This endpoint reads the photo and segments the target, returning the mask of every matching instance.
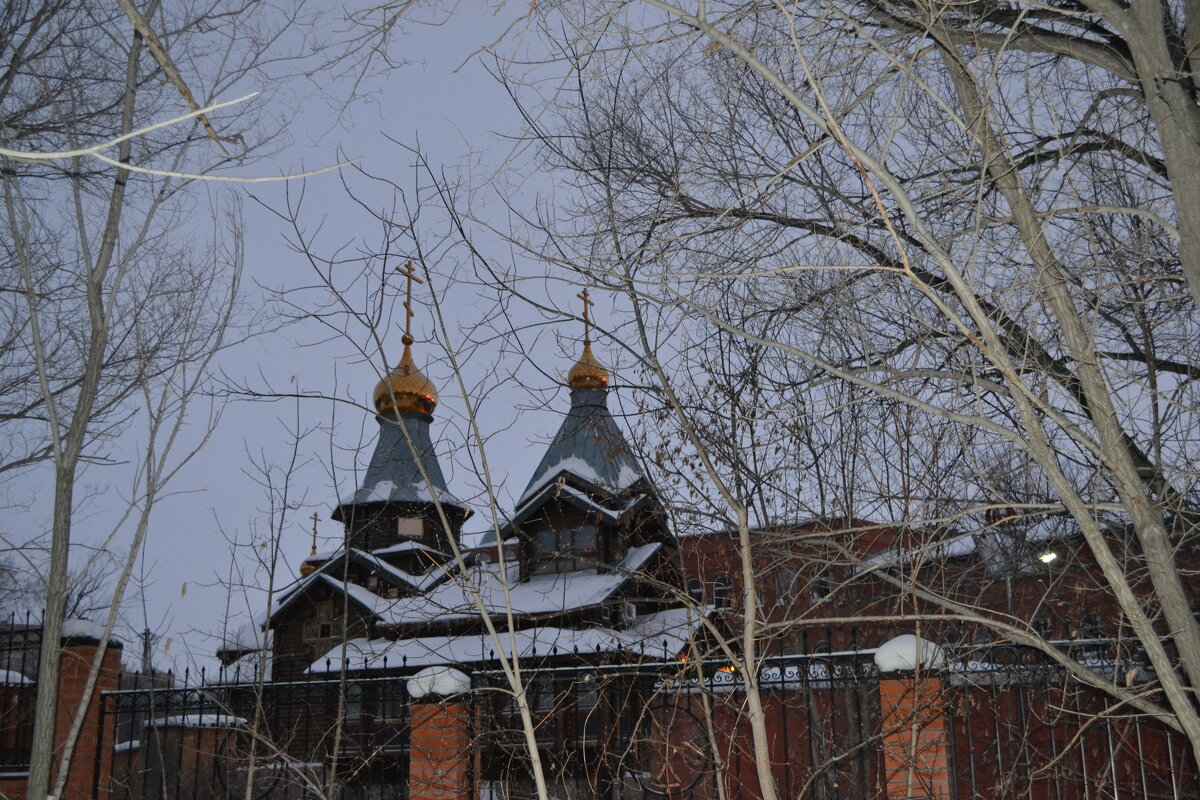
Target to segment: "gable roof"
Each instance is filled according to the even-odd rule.
[[[424,591],[449,577],[455,569],[454,565],[435,565],[422,575],[413,575],[402,570],[365,551],[352,548],[348,551],[339,551],[314,571],[280,594],[278,602],[272,611],[271,621],[316,585],[326,585],[338,591],[345,591],[355,603],[367,611],[378,616],[390,605],[399,601],[382,598],[357,584],[344,582],[331,574],[346,558],[376,572],[386,583],[413,592]]]
[[[431,622],[474,620],[480,616],[478,599],[488,614],[503,617],[511,610],[515,617],[534,617],[587,609],[603,604],[628,582],[663,546],[656,542],[631,548],[610,573],[592,570],[536,575],[520,581],[515,577],[515,562],[490,563],[473,566],[466,573],[443,582],[424,594],[400,598],[392,602],[383,618],[384,624],[390,627],[427,624]]]

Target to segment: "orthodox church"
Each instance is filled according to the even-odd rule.
[[[345,525],[345,547],[329,554],[312,553],[301,565],[301,579],[278,598],[267,617],[253,622],[217,653],[229,673],[259,661],[260,640],[268,643],[273,682],[312,679],[329,672],[406,674],[431,666],[448,665],[465,672],[494,667],[500,655],[538,663],[607,662],[637,657],[674,659],[682,656],[700,625],[704,609],[687,600],[677,547],[657,492],[640,467],[607,404],[609,373],[593,354],[586,321],[582,355],[566,374],[571,406],[491,546],[464,548],[461,527],[472,512],[447,484],[429,431],[438,400],[436,388],[414,363],[411,334],[404,333],[402,361],[376,385],[373,398],[379,430],[372,457],[356,491],[333,508],[332,518]]]

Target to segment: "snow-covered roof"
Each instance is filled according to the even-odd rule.
[[[611,416],[606,404],[607,396],[605,389],[573,389],[571,393],[571,406],[560,427],[516,505],[515,511],[519,513],[526,502],[545,486],[564,472],[577,477],[588,483],[616,493],[623,491],[645,478],[620,429]]]
[[[961,534],[905,547],[890,547],[862,560],[867,567],[887,567],[899,564],[967,557],[987,549],[989,539],[1002,536],[1027,543],[1038,543],[1080,535],[1078,528],[1061,515],[1029,520],[1019,525],[1006,528],[989,527],[976,532]]]
[[[408,585],[420,589],[445,576],[446,572],[439,564],[432,564],[426,572],[419,575],[407,572],[381,559],[377,555],[358,550],[351,550],[352,554],[361,562],[370,566],[382,577],[391,583],[399,585]]]
[[[466,504],[454,497],[447,488],[430,434],[431,419],[428,415],[411,412],[401,412],[395,417],[377,417],[380,427],[380,433],[369,464],[358,489],[350,496],[343,499],[333,514],[334,519],[341,520],[350,515],[352,506],[379,503],[432,503],[435,499],[445,505],[466,509]]]
[[[347,671],[372,670],[452,664],[465,664],[492,661],[498,652],[523,658],[572,653],[607,653],[633,651],[657,658],[675,658],[692,639],[709,609],[682,607],[642,615],[630,626],[621,630],[603,627],[570,628],[539,626],[513,632],[501,631],[497,640],[486,634],[459,636],[430,636],[396,640],[359,638],[348,642],[345,649]],[[309,666],[310,673],[338,672],[342,669],[341,646]]]
[[[370,551],[372,555],[378,556],[395,554],[407,552],[419,552],[442,557],[445,559],[451,558],[449,554],[418,541],[407,540],[381,548]]]
[[[342,556],[347,555],[350,559],[375,571],[386,582],[399,587],[419,591],[424,591],[445,579],[454,568],[453,564],[445,566],[434,565],[426,572],[420,575],[409,573],[382,560],[374,554],[353,548],[348,551],[340,551],[310,574],[302,578],[282,594],[272,613],[272,619],[291,605],[313,585],[322,583],[340,591],[346,586],[352,599],[366,610],[374,614],[376,609],[397,601],[384,599],[353,583],[344,583],[333,574],[340,568]]]
[[[529,496],[505,526],[505,532],[511,531],[513,527],[522,523],[531,515],[543,506],[544,501],[551,498],[569,503],[584,511],[592,513],[614,525],[618,525],[627,514],[641,507],[650,500],[650,495],[645,492],[639,492],[628,498],[613,498],[607,505],[599,502],[587,493],[564,482],[553,481],[543,485],[541,489]]]
[[[264,614],[260,613],[235,628],[226,631],[217,653],[229,652],[256,651],[270,647],[270,632],[264,634],[263,627]]]
[[[478,618],[479,612],[476,595],[489,614],[503,617],[510,607],[514,615],[534,616],[587,608],[602,604],[615,592],[661,548],[661,543],[651,543],[631,548],[611,572],[599,573],[595,569],[533,576],[527,580],[517,581],[513,562],[483,564],[472,567],[464,575],[447,580],[425,594],[400,598],[394,601],[382,616],[386,625],[396,626]]]

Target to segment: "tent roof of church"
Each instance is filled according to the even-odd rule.
[[[610,414],[606,401],[606,389],[575,388],[571,392],[571,407],[514,509],[516,515],[541,490],[555,481],[560,474],[566,473],[609,492],[621,493],[645,478],[620,429]]]
[[[467,505],[449,492],[430,434],[431,416],[416,412],[400,412],[394,417],[376,416],[380,426],[380,433],[370,462],[358,488],[352,495],[343,499],[333,514],[334,519],[342,520],[346,507],[381,503],[433,503],[435,499],[445,505],[465,510]]]

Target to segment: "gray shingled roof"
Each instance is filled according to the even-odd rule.
[[[574,389],[571,393],[571,407],[517,504],[518,508],[544,486],[564,472],[609,491],[620,492],[645,478],[620,429],[610,414],[606,402],[606,389]]]
[[[347,506],[387,502],[402,503],[432,503],[435,497],[444,504],[466,509],[466,505],[449,493],[430,435],[431,417],[417,412],[400,412],[397,418],[379,416],[380,434],[370,462],[360,486],[352,496],[342,500],[338,511]]]

